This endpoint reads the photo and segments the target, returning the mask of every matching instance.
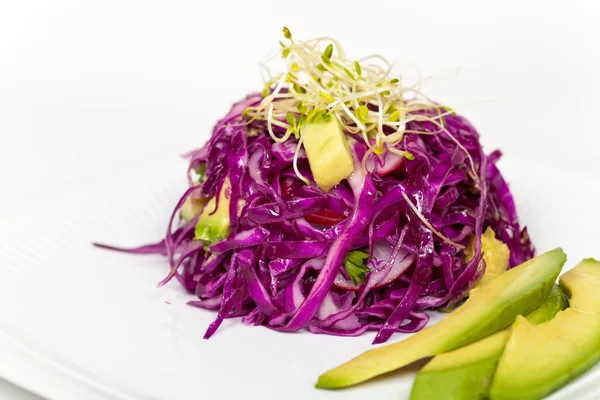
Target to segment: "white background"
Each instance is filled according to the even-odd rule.
[[[353,59],[376,52],[398,62],[398,70],[415,77],[415,64],[424,76],[435,74],[439,79],[428,82],[423,90],[432,97],[461,111],[480,129],[487,150],[499,147],[511,157],[531,160],[600,179],[599,157],[600,145],[600,78],[600,2],[591,1],[381,1],[216,1],[18,1],[0,0],[0,216],[23,212],[59,192],[117,175],[126,170],[150,164],[202,145],[211,126],[238,97],[263,87],[258,65],[276,49],[283,25],[289,26],[295,36],[303,40],[322,35],[336,36]],[[38,398],[0,380],[0,397],[21,400]]]

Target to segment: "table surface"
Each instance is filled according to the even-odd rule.
[[[486,149],[500,148],[512,157],[562,168],[599,180],[600,133],[596,119],[600,79],[600,51],[598,47],[600,3],[593,0],[568,3],[548,1],[507,1],[496,4],[475,1],[433,2],[396,1],[390,4],[370,0],[369,8],[387,10],[372,21],[368,10],[358,16],[350,0],[341,8],[333,2],[303,1],[303,7],[283,6],[277,1],[213,2],[210,10],[193,0],[166,2],[134,0],[97,2],[31,0],[27,2],[3,2],[0,6],[0,183],[0,217],[26,210],[63,191],[76,189],[87,183],[114,177],[121,172],[177,155],[202,144],[216,119],[227,111],[229,104],[251,90],[263,88],[257,65],[276,49],[282,25],[287,24],[298,37],[310,38],[325,34],[336,35],[350,55],[383,54],[399,61],[397,69],[408,75],[434,76],[426,83],[424,91],[468,116],[480,131]],[[0,378],[0,397],[18,400],[40,399]]]

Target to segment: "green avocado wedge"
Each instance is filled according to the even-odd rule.
[[[483,285],[461,306],[437,324],[427,328],[400,342],[370,350],[320,376],[316,388],[333,389],[342,388],[360,383],[379,375],[398,369],[422,358],[446,352],[469,344],[503,329],[512,324],[518,315],[530,313],[541,305],[548,295],[566,260],[566,256],[562,249],[558,248],[534,258],[512,269]]]
[[[589,259],[584,261],[563,276],[560,281],[561,286],[571,297],[573,306],[559,313],[551,320],[538,326],[532,324],[522,317],[518,318],[510,331],[509,337],[493,378],[490,394],[491,400],[530,400],[541,399],[582,374],[600,360],[600,298],[597,294],[600,290],[600,262]]]
[[[302,131],[303,145],[309,162],[310,168],[316,183],[321,189],[327,192],[332,188],[350,175],[354,169],[354,162],[350,152],[347,139],[339,119],[334,115],[328,115],[324,116],[322,112],[313,112],[308,118]]]
[[[428,400],[432,399],[441,400],[477,400],[487,398],[494,373],[506,343],[510,335],[510,331],[506,329],[478,341],[447,353],[441,354],[432,359],[418,374],[414,383],[411,395],[411,400]],[[527,316],[527,320],[534,324],[539,324],[551,319],[560,311],[565,309],[568,305],[566,296],[559,286],[554,285],[543,304]]]
[[[195,227],[195,239],[204,241],[210,243],[218,242],[228,236],[230,227],[230,217],[229,213],[230,199],[229,199],[231,187],[229,178],[226,178],[218,195],[218,203],[216,196],[210,199],[199,216],[198,220]]]
[[[570,307],[578,311],[588,314],[600,314],[600,302],[598,298],[600,287],[600,261],[590,258],[582,261],[575,267],[563,274],[560,278],[560,285],[563,289],[570,299]]]
[[[184,203],[181,208],[180,213],[181,218],[186,222],[190,222],[191,221],[202,212],[206,201],[205,199],[198,199],[200,200],[193,199],[191,195]]]

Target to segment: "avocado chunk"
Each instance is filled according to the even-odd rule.
[[[472,290],[477,290],[478,287],[503,273],[508,269],[509,265],[510,250],[506,244],[496,238],[494,231],[488,227],[481,238],[482,244],[483,258],[486,263],[486,269],[484,274]],[[465,259],[468,263],[474,256],[474,248],[475,240],[474,236],[469,245],[465,250]]]
[[[539,307],[548,295],[567,257],[562,249],[558,248],[528,261],[508,271],[480,287],[465,303],[437,324],[427,328],[400,342],[370,350],[320,376],[316,387],[331,389],[351,386],[407,365],[422,358],[442,353],[477,341],[509,326],[515,319],[517,315],[529,313]]]
[[[414,383],[411,395],[411,400],[427,400],[431,399],[442,400],[476,400],[487,398],[494,373],[497,365],[510,334],[510,330],[506,329],[469,345],[437,356],[430,361],[418,374]],[[568,305],[566,296],[558,286],[554,285],[544,303],[526,317],[528,321],[537,324],[550,320],[560,311],[565,309]]]
[[[183,220],[187,222],[191,221],[202,212],[203,208],[206,203],[205,199],[193,199],[192,196],[189,196],[184,203],[180,211],[180,215]]]
[[[200,215],[195,228],[195,239],[213,243],[217,242],[225,238],[229,235],[230,223],[230,216],[229,212],[231,185],[229,179],[226,178],[218,195],[218,205],[217,203],[216,196],[210,199]]]
[[[594,314],[600,314],[600,301],[598,301],[598,295],[600,287],[600,261],[595,260],[590,258],[582,261],[578,265],[561,276],[560,280],[560,284],[570,298],[570,307],[580,312]]]
[[[518,318],[511,329],[509,338],[498,364],[489,395],[492,400],[509,400],[513,399],[526,400],[540,399],[556,390],[586,371],[600,360],[600,297],[592,295],[600,290],[600,282],[597,278],[600,270],[600,262],[589,259],[583,261],[561,278],[560,285],[571,298],[571,307],[558,313],[553,319],[538,326],[533,325],[523,318]]]
[[[342,126],[337,117],[333,114],[324,117],[322,112],[316,112],[310,116],[302,130],[302,135],[303,145],[306,152],[310,167],[312,173],[316,183],[322,190],[328,191],[352,173],[354,168],[354,164]]]

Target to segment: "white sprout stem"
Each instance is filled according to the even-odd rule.
[[[381,97],[380,95],[377,96],[378,110],[379,110],[378,115],[378,128],[376,144],[380,148],[382,144],[382,137],[384,136],[383,127],[383,117],[384,111],[382,102]]]
[[[352,120],[355,123],[362,133],[362,135],[363,139],[369,150],[369,152],[373,152],[373,148],[371,145],[367,135],[367,131],[365,126],[361,123],[347,107],[344,102],[341,102],[340,104],[342,108],[345,112]],[[366,160],[367,157],[369,153],[365,154],[364,159]]]
[[[340,58],[344,58],[344,53],[343,48],[341,45],[335,38],[329,37],[323,36],[325,37],[318,37],[310,40],[305,43],[306,44],[310,44],[314,43],[313,48],[317,49],[319,44],[324,41],[331,42],[336,48],[338,52],[338,54]]]
[[[379,55],[370,55],[359,59],[359,62],[362,62],[373,59],[377,59],[383,62],[388,68],[390,65],[390,63],[383,57]]]
[[[377,89],[364,92],[360,92],[353,95],[348,96],[342,99],[335,100],[335,101],[328,104],[327,108],[331,109],[341,103],[349,101],[357,100],[365,97],[372,96],[379,94],[382,92],[388,91],[392,88],[388,87],[382,87]]]
[[[299,139],[294,153],[293,164],[293,168],[295,172],[299,179],[303,181],[305,184],[310,185],[310,181],[305,177],[304,177],[298,169],[297,164],[298,157],[303,141],[303,136],[301,135]]]
[[[282,143],[280,138],[278,138],[275,134],[272,129],[272,116],[274,108],[274,104],[270,104],[267,117],[267,125],[268,131],[271,137],[275,142]]]
[[[373,148],[369,148],[365,154],[361,162],[361,166],[364,173],[367,173],[366,163],[368,159],[369,156],[374,152]]]
[[[285,84],[286,75],[282,75],[279,79],[279,80],[275,88],[272,93],[265,97],[261,102],[259,106],[259,110],[261,110],[269,104],[273,104],[273,99],[278,95],[280,91],[283,87],[284,82]]]
[[[360,130],[365,131],[365,126],[361,123],[344,103],[345,102],[341,102],[340,105],[341,107],[352,121],[353,121]]]
[[[407,151],[401,150],[391,146],[387,146],[388,151],[389,151],[396,154],[401,155],[405,157],[406,157],[407,153],[408,154],[410,153]]]
[[[384,136],[384,142],[392,146],[401,142],[405,134],[430,135],[435,135],[440,133],[443,131],[429,132],[420,131],[412,130],[400,130],[392,134]]]
[[[261,76],[263,79],[263,80],[265,83],[269,81],[273,78],[270,69],[264,64],[266,63],[260,63],[259,65],[261,72]],[[266,76],[264,75],[265,73],[266,75]]]
[[[290,125],[281,122],[272,118],[274,106],[272,103],[269,108],[267,119],[267,125],[268,131],[271,137],[274,141],[278,143],[282,143],[288,140],[291,135]],[[279,127],[287,129],[286,134],[282,138],[278,138],[275,134],[272,129],[272,125],[275,125]]]
[[[436,235],[442,239],[445,242],[459,249],[464,249],[465,246],[454,242],[435,229],[419,211],[415,205],[411,201],[408,197],[405,192],[402,192],[402,195],[406,201],[409,206],[418,217],[423,223],[429,229]]]

